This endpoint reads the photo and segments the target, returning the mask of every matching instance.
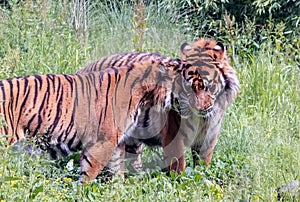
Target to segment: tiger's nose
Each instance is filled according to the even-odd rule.
[[[209,92],[202,90],[200,90],[192,96],[190,97],[189,101],[192,107],[200,111],[209,111],[212,105],[212,100]]]

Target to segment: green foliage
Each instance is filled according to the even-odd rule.
[[[248,50],[259,49],[260,44],[271,38],[275,44],[278,38],[278,35],[281,35],[280,39],[281,43],[294,44],[295,42],[295,38],[299,38],[300,32],[300,14],[299,16],[300,5],[299,1],[293,0],[273,0],[265,1],[257,0],[253,1],[245,0],[225,0],[219,1],[215,0],[211,1],[201,0],[185,0],[181,1],[171,0],[164,4],[164,6],[170,7],[176,14],[175,22],[180,22],[184,33],[192,37],[197,36],[206,36],[215,37],[226,41],[229,47],[233,58],[236,51],[243,54],[248,54]],[[296,43],[295,50],[299,51],[299,43]],[[235,43],[239,43],[238,47]]]
[[[5,136],[0,136],[1,153],[0,158],[0,201],[150,201],[277,201],[278,194],[275,190],[288,182],[300,179],[300,80],[300,52],[299,27],[295,10],[280,20],[276,17],[279,3],[281,9],[299,8],[299,2],[290,0],[286,1],[196,1],[155,1],[145,1],[145,28],[143,50],[156,52],[173,57],[178,57],[180,44],[186,41],[190,42],[199,35],[206,36],[213,35],[227,45],[232,64],[236,68],[242,86],[242,90],[236,102],[227,111],[211,165],[207,166],[203,164],[193,169],[190,150],[186,150],[187,170],[179,176],[173,173],[169,176],[159,171],[130,176],[124,181],[118,178],[103,184],[101,177],[85,186],[78,185],[77,179],[79,171],[78,154],[59,161],[52,161],[42,157],[31,157],[21,152],[4,151]],[[134,33],[132,1],[86,1],[86,6],[77,1],[63,1],[39,0],[31,1],[9,1],[9,8],[2,7],[0,11],[0,78],[37,73],[72,73],[88,62],[110,53],[130,51],[134,50]],[[146,149],[143,154],[144,165],[150,169],[149,161],[161,156],[161,150]],[[300,201],[291,194],[287,197],[287,201]],[[86,15],[86,19],[77,17],[82,14]],[[265,20],[263,24],[258,24],[259,20]],[[82,13],[83,6],[87,11]],[[0,125],[4,124],[0,118]]]
[[[1,78],[11,76],[32,74],[34,73],[53,72],[61,73],[74,72],[74,70],[81,66],[83,61],[85,60],[84,49],[80,48],[80,41],[74,35],[74,29],[72,26],[72,19],[70,7],[62,2],[60,3],[48,1],[24,1],[17,3],[11,0],[11,10],[1,9],[0,12],[1,19],[0,26],[0,52]]]

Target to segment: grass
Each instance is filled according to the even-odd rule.
[[[91,200],[104,201],[263,201],[277,201],[276,189],[293,180],[300,180],[300,87],[300,66],[288,55],[296,55],[297,51],[287,44],[283,48],[272,45],[272,40],[267,40],[258,50],[248,50],[246,55],[235,55],[234,66],[238,72],[242,90],[236,102],[227,111],[220,136],[210,166],[201,165],[195,169],[191,167],[191,153],[186,150],[187,164],[186,173],[168,176],[158,170],[140,175],[130,176],[124,181],[117,179],[103,184],[100,178],[85,186],[80,186],[77,181],[79,169],[76,156],[60,161],[53,161],[42,158],[32,158],[25,154],[13,152],[3,153],[0,158],[0,201],[87,201]],[[37,4],[27,2],[24,7],[15,6],[12,13],[6,10],[0,10],[0,79],[37,73],[73,73],[82,66],[104,55],[133,50],[133,33],[131,21],[132,11],[124,5],[124,10],[114,10],[107,5],[93,5],[98,11],[89,13],[89,33],[87,43],[83,44],[81,38],[76,38],[70,8],[66,3],[54,4],[49,1],[37,1]],[[192,33],[186,34],[181,31],[181,27],[167,20],[173,17],[170,10],[148,6],[144,50],[157,52],[174,57],[178,57],[180,44],[185,41],[193,41]],[[146,149],[142,155],[146,163],[160,153],[159,149]],[[287,200],[292,202],[293,197],[288,194]]]

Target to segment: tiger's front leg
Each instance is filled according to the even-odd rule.
[[[125,148],[125,144],[123,143],[124,144],[119,144],[115,149],[113,153],[110,158],[109,162],[108,162],[107,166],[109,170],[109,176],[107,177],[111,178],[115,177],[118,173],[119,174],[124,178],[124,166]]]
[[[165,161],[169,171],[173,171],[179,173],[184,171],[186,164],[184,156],[184,140],[182,135],[178,133],[181,121],[180,117],[175,111],[171,110],[168,115],[168,120],[165,125],[162,131],[162,144],[164,153]]]
[[[192,146],[191,148],[193,160],[193,163],[194,167],[200,164],[200,159],[204,160],[207,165],[210,164],[212,157],[214,148],[216,144],[218,134],[214,134],[214,135],[206,137],[203,143],[200,144],[200,143],[197,144]]]
[[[128,162],[127,166],[130,173],[138,173],[142,172],[142,161],[141,156],[143,145],[144,144],[137,144],[129,145],[131,144],[126,144],[125,149],[126,153],[125,157]]]
[[[83,149],[80,160],[81,170],[79,181],[82,183],[90,181],[96,178],[99,173],[107,164],[110,158],[116,147],[116,145],[109,141],[105,140],[101,141],[99,141],[96,143],[88,147]]]

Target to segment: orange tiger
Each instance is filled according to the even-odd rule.
[[[7,135],[7,142],[11,145],[26,138],[34,139],[39,146],[48,152],[54,158],[69,155],[72,151],[82,150],[80,162],[81,167],[80,180],[82,182],[94,179],[107,163],[116,147],[120,155],[124,155],[124,142],[133,137],[144,139],[144,135],[157,133],[156,128],[160,129],[163,122],[164,114],[171,108],[172,102],[176,97],[177,79],[181,80],[181,69],[177,60],[167,59],[163,63],[158,61],[147,61],[116,68],[112,67],[99,72],[71,75],[57,74],[35,75],[8,79],[0,81],[0,114],[7,124],[0,128],[0,134]],[[161,114],[161,120],[151,120],[146,118],[155,114]],[[140,130],[145,132],[139,136],[135,136]]]
[[[229,104],[233,102],[240,89],[240,85],[237,76],[236,72],[233,67],[229,65],[223,44],[213,39],[205,38],[200,38],[191,44],[184,43],[181,47],[181,53],[180,64],[185,82],[186,92],[181,94],[178,100],[179,106],[170,110],[165,123],[159,135],[154,138],[126,142],[126,151],[134,161],[134,166],[138,172],[142,168],[141,156],[142,142],[150,146],[155,146],[159,145],[163,146],[166,163],[170,170],[181,172],[185,169],[184,146],[191,147],[193,157],[194,165],[198,164],[201,158],[208,164],[210,163],[214,149],[221,126],[225,110]],[[133,63],[137,63],[147,61],[163,61],[167,57],[154,53],[134,53],[125,53],[115,54],[101,58],[97,61],[87,65],[78,71],[81,73],[85,72],[98,71],[112,66],[117,67],[124,66],[129,66]],[[110,167],[118,168],[117,155],[110,160]],[[156,119],[156,117],[150,117],[150,119]]]

